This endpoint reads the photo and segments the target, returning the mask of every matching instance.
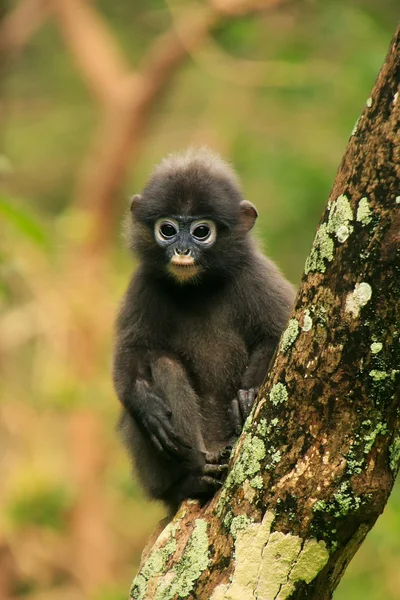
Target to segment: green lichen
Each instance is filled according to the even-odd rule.
[[[347,240],[347,239],[354,229],[350,222],[353,220],[353,215],[349,199],[344,195],[340,195],[336,200],[332,202],[330,209],[327,228],[328,233],[335,234],[339,242],[342,243]]]
[[[272,387],[269,397],[272,404],[277,405],[286,402],[288,399],[288,393],[286,387],[283,383],[279,382]]]
[[[396,204],[400,204],[400,196],[397,196],[395,199]]]
[[[305,581],[307,584],[314,580],[317,575],[327,563],[329,558],[329,553],[324,542],[313,539],[306,540],[294,566],[289,574],[288,581],[281,589],[277,600],[284,600],[289,597],[294,589],[294,585],[296,581]]]
[[[266,419],[264,418],[259,420],[259,422],[256,429],[256,433],[262,438],[267,438],[270,433],[274,428],[278,426],[279,422],[279,418],[274,418],[268,423]]]
[[[354,435],[354,440],[349,451],[345,457],[347,462],[346,467],[346,474],[350,476],[361,473],[366,464],[366,457],[372,449],[378,435],[385,435],[387,432],[387,426],[385,423],[377,422],[375,427],[369,418],[361,423],[362,431]]]
[[[313,322],[311,317],[310,316],[310,312],[307,308],[304,312],[303,323],[302,330],[305,332],[307,332],[311,330]]]
[[[353,512],[357,510],[361,504],[361,498],[354,495],[352,491],[348,482],[344,482],[340,487],[338,492],[334,493],[334,499],[337,505],[336,511],[334,513],[334,517],[345,516],[350,512]]]
[[[268,470],[272,470],[278,465],[280,461],[282,456],[280,451],[275,449],[272,445],[268,450],[268,459],[265,464],[265,469]]]
[[[366,106],[369,108],[371,107],[373,102],[372,97],[369,97],[366,102]]]
[[[335,540],[334,540],[330,542],[330,549],[332,553],[335,552],[338,547],[338,542]]]
[[[354,436],[354,440],[348,452],[345,456],[347,462],[346,467],[346,474],[350,476],[361,473],[365,464],[365,457],[363,451],[363,437],[359,434],[357,432]],[[368,421],[369,425],[367,426],[371,426],[371,421]],[[367,421],[363,422],[367,424]]]
[[[267,544],[263,551],[260,572],[255,597],[276,599],[280,591],[282,585],[287,583],[293,564],[298,560],[301,549],[302,541],[300,537],[292,535],[286,535],[280,532],[273,532],[270,536]]]
[[[389,464],[391,469],[394,474],[397,474],[399,468],[400,460],[400,436],[395,438],[393,442],[390,446],[389,449],[389,453],[390,459]]]
[[[271,527],[276,515],[271,511],[267,511],[261,523],[248,522],[248,517],[239,516],[235,533],[235,569],[228,583],[219,585],[214,591],[210,600],[218,600],[249,599],[258,600],[269,598],[276,600],[284,600],[292,594],[298,581],[311,582],[326,564],[329,558],[329,553],[325,543],[314,538],[305,540],[297,536],[278,532],[271,532]]]
[[[361,119],[361,115],[356,121],[351,133],[351,136],[354,136],[356,133]]]
[[[313,511],[316,512],[324,512],[326,511],[328,507],[328,503],[326,501],[318,500],[320,501],[316,501],[313,506]]]
[[[396,436],[393,441],[389,448],[389,465],[391,470],[394,475],[396,475],[399,469],[400,463],[400,436]]]
[[[295,319],[290,319],[287,327],[282,335],[280,347],[280,352],[284,353],[290,348],[298,336],[299,334],[299,322]]]
[[[371,222],[372,218],[372,213],[369,206],[368,200],[366,197],[362,197],[360,201],[357,209],[356,220],[361,223],[362,223],[363,226],[367,225]]]
[[[236,539],[239,532],[240,531],[247,528],[250,524],[254,522],[254,520],[246,515],[240,515],[233,518],[230,529],[232,535],[234,539]]]
[[[370,346],[372,354],[377,354],[382,351],[383,345],[383,344],[379,342],[373,342]]]
[[[180,598],[187,598],[201,574],[207,569],[210,563],[209,550],[209,542],[207,534],[208,523],[202,519],[196,519],[194,523],[194,528],[181,558],[174,568],[169,574],[168,580],[161,580],[157,588],[155,600],[172,600],[176,595]]]
[[[365,444],[364,449],[364,454],[368,454],[372,448],[375,442],[377,435],[385,435],[387,432],[387,425],[384,423],[378,423],[374,429],[369,433],[364,436],[364,440]]]
[[[351,475],[355,474],[359,474],[362,472],[365,461],[361,459],[352,458],[352,454],[353,453],[349,452],[346,457],[347,461],[346,472]]]
[[[259,423],[258,423],[256,431],[262,437],[266,437],[266,436],[268,432],[268,427],[266,419],[262,418],[264,419],[260,419]]]
[[[333,260],[334,254],[334,243],[328,232],[328,227],[326,223],[322,223],[317,232],[310,254],[305,263],[305,273],[308,274],[311,272],[318,272],[325,273],[326,269],[325,261],[330,262]]]
[[[257,475],[252,479],[250,481],[250,486],[255,489],[259,489],[259,490],[263,489],[263,479],[261,475]]]
[[[162,573],[168,560],[176,550],[175,532],[178,526],[177,522],[175,525],[170,524],[166,527],[158,539],[156,544],[160,542],[160,539],[167,539],[166,543],[161,548],[157,547],[150,555],[143,566],[140,572],[133,581],[130,594],[132,599],[137,600],[143,600],[146,596],[147,583],[153,577]]]
[[[325,512],[329,514],[333,514],[334,517],[346,516],[348,513],[356,511],[360,507],[362,502],[360,497],[355,496],[348,482],[343,482],[336,493],[333,495],[333,499],[331,502],[321,501],[316,501],[313,506],[313,512]]]
[[[369,372],[369,376],[376,382],[379,382],[384,380],[390,377],[389,373],[385,372],[386,371],[376,370],[374,369]]]
[[[270,536],[267,544],[262,553],[262,558],[257,585],[253,597],[259,600],[269,598],[276,600],[286,600],[294,592],[297,581],[311,582],[326,564],[329,558],[329,554],[325,542],[314,539],[303,540],[297,536],[274,531]]]
[[[262,555],[263,550],[269,539],[271,526],[275,516],[272,511],[267,511],[261,523],[253,523],[242,529],[237,532],[235,543],[235,569],[230,583],[224,586],[218,586],[209,600],[221,600],[239,598],[244,600],[256,597],[253,593],[256,588]]]
[[[145,599],[145,596],[147,588],[147,581],[143,575],[139,574],[134,579],[130,593],[130,598],[136,600],[140,600]]]
[[[233,513],[230,511],[228,511],[225,516],[223,520],[223,525],[228,529],[230,529],[230,526],[233,519]]]
[[[239,454],[234,463],[232,468],[229,472],[222,491],[220,495],[216,509],[216,514],[220,517],[229,497],[229,489],[233,487],[241,484],[248,479],[253,479],[255,475],[259,474],[261,466],[261,461],[266,457],[266,451],[264,442],[258,437],[248,433],[245,438],[239,452]]]

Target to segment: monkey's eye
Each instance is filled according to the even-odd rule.
[[[191,229],[191,235],[197,240],[201,242],[211,243],[215,241],[216,235],[216,228],[215,224],[211,221],[199,221],[192,224]]]
[[[175,228],[172,224],[168,223],[164,224],[160,226],[160,231],[161,235],[165,238],[169,238],[174,236],[177,233]]]
[[[174,221],[170,220],[158,219],[155,225],[155,236],[161,241],[169,240],[176,236],[178,232],[179,228],[178,224]]]
[[[192,235],[195,237],[199,239],[203,239],[207,238],[210,234],[210,230],[208,226],[206,225],[199,225],[193,230]]]

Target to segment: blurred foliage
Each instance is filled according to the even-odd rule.
[[[75,185],[101,117],[53,21],[48,18],[20,57],[5,65],[1,91],[0,206],[0,551],[0,572],[6,573],[5,595],[30,599],[118,600],[125,597],[147,537],[164,511],[146,501],[130,475],[130,468],[115,431],[119,411],[110,380],[113,318],[132,267],[118,227],[99,274],[79,251],[88,226],[74,202]],[[296,2],[274,12],[242,17],[218,26],[211,39],[233,68],[221,68],[213,53],[200,50],[178,70],[156,108],[142,148],[116,198],[122,218],[128,195],[140,189],[153,164],[168,152],[193,144],[209,144],[231,160],[240,173],[247,197],[259,208],[258,233],[267,251],[295,284],[299,282],[309,247],[352,128],[365,102],[385,56],[398,16],[398,0],[331,0],[324,2]],[[397,486],[383,515],[350,566],[335,596],[336,600],[394,600],[400,597],[400,490]],[[171,26],[172,16],[163,0],[95,2],[132,67],[137,67],[156,38]],[[261,76],[254,85],[247,82],[243,60],[256,62]]]

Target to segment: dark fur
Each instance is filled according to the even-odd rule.
[[[256,388],[263,382],[268,365],[287,320],[294,296],[293,289],[270,260],[261,254],[246,231],[240,203],[243,199],[236,177],[230,167],[216,155],[204,150],[192,151],[185,154],[169,157],[157,168],[140,197],[135,199],[132,206],[133,219],[128,234],[130,246],[140,257],[141,263],[130,283],[118,317],[114,373],[115,386],[124,409],[121,424],[129,450],[133,456],[140,480],[151,497],[162,499],[173,511],[184,497],[209,497],[213,492],[213,481],[218,480],[219,460],[213,458],[237,437],[238,390]],[[198,261],[203,270],[196,279],[183,283],[176,282],[166,270],[168,263],[164,250],[155,243],[153,229],[156,218],[176,215],[208,216],[218,224],[218,237],[213,247],[204,251]],[[167,451],[157,450],[150,436],[162,430],[169,432]],[[246,415],[255,396],[250,393]]]

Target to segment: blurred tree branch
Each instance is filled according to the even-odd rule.
[[[9,13],[0,21],[0,56],[3,63],[7,60],[15,58],[23,49],[41,26],[48,15],[48,4],[49,0],[23,0]]]
[[[93,5],[81,0],[49,0],[54,15],[58,23],[66,45],[84,76],[85,82],[91,90],[96,100],[101,104],[108,105],[115,102],[118,91],[122,84],[130,75],[130,67],[118,47],[117,42],[113,38],[109,29]]]
[[[235,57],[223,50],[219,44],[214,41],[209,31],[205,36],[201,48],[193,50],[186,34],[180,27],[176,25],[175,29],[192,60],[205,72],[223,81],[227,81],[246,88],[266,86],[274,87],[303,85],[313,79],[320,82],[324,79],[332,78],[335,74],[325,61],[310,61],[305,64],[291,63],[285,60],[248,60]],[[180,6],[169,0],[165,0],[174,22],[179,23],[179,17],[181,10]],[[249,4],[245,2],[237,2],[231,6],[231,15],[240,16]],[[227,9],[229,2],[216,1],[212,3],[222,14]],[[258,11],[265,10],[265,3],[259,2]],[[274,8],[270,2],[269,9]],[[258,12],[255,7],[252,12]],[[280,2],[277,6],[284,3]]]

